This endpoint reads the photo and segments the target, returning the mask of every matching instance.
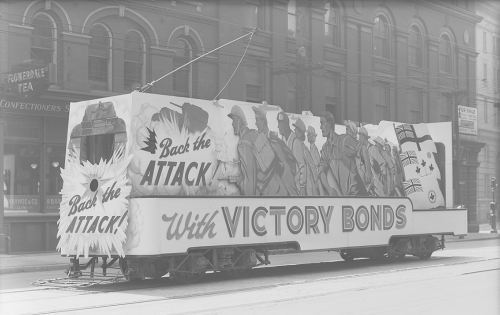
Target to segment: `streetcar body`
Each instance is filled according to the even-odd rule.
[[[58,226],[59,248],[62,255],[72,257],[120,257],[123,272],[132,277],[160,276],[170,271],[184,283],[207,270],[246,270],[258,264],[269,263],[268,250],[286,248],[301,250],[339,250],[348,258],[402,253],[425,257],[445,245],[434,236],[467,234],[467,210],[452,207],[451,122],[413,125],[389,122],[354,128],[351,122],[341,125],[332,124],[328,117],[285,113],[277,106],[228,100],[211,101],[134,92],[129,94],[73,103],[70,107],[67,140],[66,164],[61,173],[64,181]],[[303,133],[316,136],[307,141]],[[389,150],[377,150],[377,143]],[[313,145],[320,156],[313,157]],[[361,142],[362,134],[369,142]]]

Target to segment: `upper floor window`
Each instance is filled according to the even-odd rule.
[[[139,87],[145,84],[144,80],[145,78],[145,41],[143,37],[139,32],[133,30],[128,32],[125,38],[124,43],[124,89],[129,91]]]
[[[44,62],[45,64],[52,63],[56,62],[56,42],[57,36],[55,20],[47,14],[43,13],[38,13],[40,14],[35,15],[32,22],[33,32],[32,30],[31,45],[31,59],[39,60]]]
[[[328,72],[327,76],[324,80],[325,96],[325,107],[327,111],[331,112],[334,116],[336,123],[340,124],[342,120],[341,119],[341,111],[340,92],[341,78],[339,74],[335,72]]]
[[[173,73],[173,91],[176,93],[174,94],[180,96],[193,97],[193,77],[194,67],[192,63],[180,69]],[[174,58],[173,63],[174,69],[178,68],[184,65],[190,61],[196,54],[195,47],[187,38],[181,37],[176,40],[175,44],[176,54]]]
[[[248,12],[244,14],[244,18],[246,19],[245,24],[246,26],[254,28],[258,27],[262,27],[262,9],[260,5],[260,1],[258,0],[247,0],[247,6],[249,6],[249,8]]]
[[[416,66],[422,66],[422,34],[417,26],[412,26],[410,30],[409,39],[409,63]]]
[[[389,83],[385,82],[377,82],[373,89],[373,95],[375,102],[376,107],[375,110],[375,117],[377,123],[383,120],[390,120],[390,88]]]
[[[89,35],[91,36],[89,48],[88,73],[88,78],[89,78],[92,90],[101,90],[108,91],[111,84],[110,82],[111,78],[111,69],[110,71],[111,63],[111,36],[109,31],[103,24],[96,24],[90,29]]]
[[[446,35],[442,35],[440,39],[439,54],[439,67],[440,71],[446,73],[451,74],[452,72],[452,51],[450,38]]]
[[[423,91],[418,89],[411,89],[410,94],[411,92],[410,109],[410,123],[415,124],[422,123],[423,121]]]
[[[288,5],[288,35],[292,36],[296,36],[297,25],[297,18],[296,13],[297,15],[296,4],[296,0],[289,0]]]
[[[373,47],[373,55],[388,59],[389,57],[389,26],[385,18],[381,16],[377,16],[375,20],[374,32]]]
[[[452,101],[451,96],[446,95],[442,94],[441,97],[440,116],[442,122],[448,121],[452,121]]]
[[[325,18],[325,43],[338,47],[340,46],[340,42],[339,19],[339,9],[336,3],[332,1],[327,1],[325,7],[326,11]]]
[[[254,102],[258,103],[262,102],[262,88],[263,82],[261,74],[261,69],[259,66],[259,61],[255,59],[249,59],[248,64],[245,68],[246,92],[246,102]]]

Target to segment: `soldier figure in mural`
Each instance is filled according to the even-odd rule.
[[[311,156],[313,160],[314,166],[316,167],[316,171],[318,174],[318,179],[319,179],[320,154],[318,149],[315,143],[317,135],[314,128],[315,127],[309,126],[307,130],[307,139],[310,145],[310,150]],[[320,182],[319,180],[318,180],[314,182],[318,191],[319,195],[324,196],[325,194],[323,186]]]
[[[295,158],[297,162],[297,170],[295,180],[299,194],[305,195],[305,189],[307,182],[306,172],[305,165],[305,159],[303,153],[302,146],[299,140],[291,129],[288,115],[284,112],[280,112],[277,116],[278,122],[278,127],[279,133],[282,137],[283,141],[287,144],[288,148],[292,151]]]
[[[358,131],[359,135],[359,139],[362,145],[362,157],[364,165],[364,173],[365,175],[364,182],[370,195],[375,196],[385,196],[383,188],[382,177],[382,170],[385,166],[385,160],[374,145],[368,141],[370,137],[369,136],[366,128],[362,126]]]
[[[394,196],[395,194],[395,181],[396,167],[395,160],[392,155],[391,149],[391,145],[388,143],[387,139],[385,139],[384,150],[383,155],[387,162],[389,173],[388,181],[389,187],[387,196]]]
[[[381,137],[377,136],[374,140],[376,149],[384,161],[385,162],[381,167],[381,179],[383,186],[383,196],[389,196],[390,191],[391,179],[390,160],[385,150],[384,151],[385,142]]]
[[[393,146],[393,157],[395,161],[395,185],[396,195],[400,196],[404,196],[404,188],[403,183],[405,180],[404,170],[400,157],[400,151],[399,151],[397,146]]]
[[[335,122],[333,114],[329,112],[322,112],[320,120],[322,135],[328,139],[321,150],[320,174],[321,182],[329,195],[349,196],[362,195],[368,195],[366,188],[358,172],[355,157],[361,155],[361,144],[355,138],[348,134],[338,135],[335,131]]]
[[[253,112],[254,110],[256,123],[257,131],[262,133],[266,135],[267,138],[279,139],[279,138],[276,132],[272,131],[269,130],[267,121],[266,112],[265,110],[255,106],[252,106],[252,108]]]
[[[239,157],[240,173],[235,182],[239,188],[242,195],[250,196],[255,195],[266,195],[270,196],[283,195],[291,195],[280,176],[284,168],[280,165],[278,160],[265,135],[249,128],[246,118],[242,110],[238,105],[232,106],[231,113],[227,115],[233,120],[232,124],[234,133],[239,139],[237,149]]]
[[[297,162],[293,154],[284,141],[279,138],[276,132],[269,130],[265,110],[255,106],[252,107],[255,114],[256,125],[259,133],[261,133],[265,135],[271,147],[276,155],[277,163],[279,163],[279,174],[282,181],[286,188],[288,195],[298,195],[298,191],[295,182],[295,176],[297,168]]]
[[[295,133],[301,145],[302,149],[305,166],[306,180],[305,191],[305,195],[310,196],[318,196],[318,190],[316,184],[318,180],[318,172],[311,154],[304,142],[305,140],[306,129],[305,125],[299,117],[296,122],[292,125],[295,127]]]

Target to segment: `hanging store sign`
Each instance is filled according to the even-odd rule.
[[[38,99],[30,101],[26,101],[26,99],[22,99],[11,97],[4,95],[0,95],[0,113],[5,114],[14,114],[33,115],[37,116],[41,115],[55,117],[53,116],[68,117],[70,104],[67,102],[56,100],[52,100]]]
[[[33,67],[7,73],[5,78],[7,90],[19,97],[24,98],[33,98],[42,95],[47,90],[50,85],[49,78],[50,73],[48,64],[44,66]]]
[[[477,108],[470,107],[464,106],[458,106],[459,131],[461,134],[477,135]]]

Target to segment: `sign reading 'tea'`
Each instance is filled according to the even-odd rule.
[[[49,75],[50,77],[50,69],[48,65],[41,66],[29,67],[30,68],[19,67],[19,70],[7,73],[5,78],[8,90],[21,98],[34,98],[44,93],[50,85]]]

